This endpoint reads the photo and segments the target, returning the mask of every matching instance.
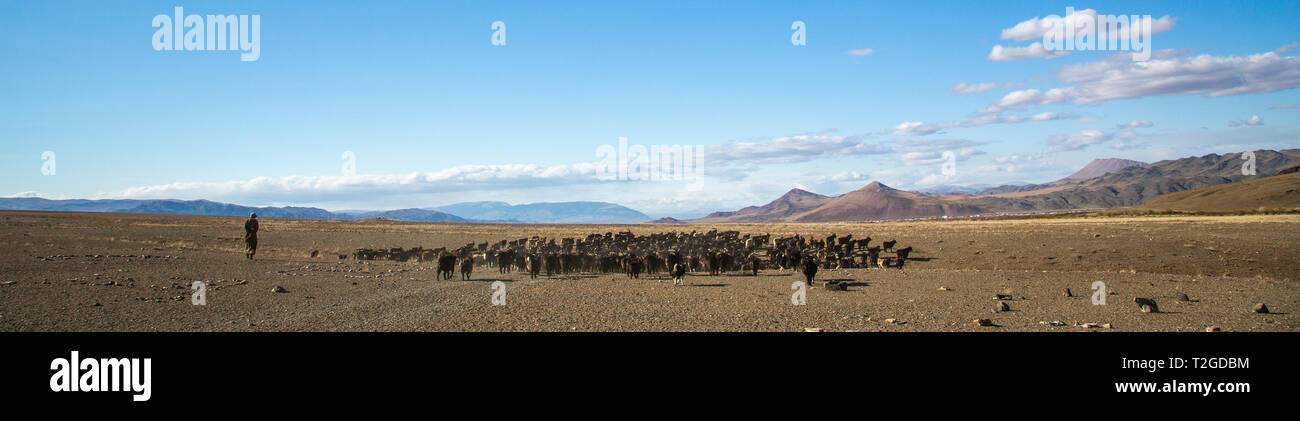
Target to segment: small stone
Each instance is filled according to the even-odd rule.
[[[1011,300],[1013,299],[1012,295],[1002,294],[997,294],[995,297],[996,300]]]
[[[1100,325],[1096,323],[1084,323],[1079,326],[1086,329],[1095,328],[1099,327]]]
[[[1192,300],[1190,298],[1187,294],[1180,292],[1175,295],[1175,296],[1178,301],[1188,302]]]
[[[824,289],[834,291],[847,291],[847,284],[840,282],[828,282],[824,284]]]
[[[825,330],[822,328],[805,328],[804,331],[807,332],[822,332]]]
[[[1210,326],[1205,329],[1206,332],[1220,332],[1222,331],[1221,327],[1217,326]]]
[[[950,291],[950,289],[945,286],[941,286],[937,289],[940,291]]]
[[[1255,313],[1264,314],[1266,314],[1270,312],[1266,305],[1263,303],[1259,303],[1254,307],[1252,311]]]
[[[976,319],[973,324],[978,327],[989,327],[996,326],[991,319],[984,318],[980,319]]]
[[[1063,296],[1066,297],[1073,297],[1071,290],[1068,288],[1066,288],[1063,292]]]
[[[274,286],[271,290],[271,292],[276,293],[284,293],[288,291],[286,289],[282,287],[277,285],[278,286]]]
[[[1105,323],[1101,325],[1102,328],[1107,329],[1111,329],[1113,328],[1112,324],[1108,323]]]
[[[1007,303],[1003,302],[999,302],[995,309],[995,312],[1002,312],[1009,311],[1010,309],[1009,305]]]
[[[94,302],[91,306],[98,307],[102,306],[102,304],[98,302]]]

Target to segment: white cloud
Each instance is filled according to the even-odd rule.
[[[61,200],[67,198],[63,195],[52,195],[35,191],[23,191],[10,195],[0,196],[0,198],[40,198],[54,200]]]
[[[1060,114],[1052,112],[1039,113],[1032,116],[1012,115],[1002,115],[999,110],[996,112],[986,113],[967,120],[951,122],[927,123],[918,121],[901,123],[888,132],[898,136],[923,136],[933,134],[949,128],[964,127],[976,127],[995,124],[1012,124],[1033,121],[1048,121],[1079,118],[1071,114]]]
[[[1087,129],[1071,135],[1056,135],[1049,138],[1047,152],[1059,152],[1085,149],[1089,146],[1100,144],[1112,139],[1113,135],[1105,133],[1096,129]]]
[[[829,176],[821,176],[816,179],[816,184],[837,183],[854,182],[869,181],[870,179],[869,175],[860,173],[855,171],[845,171]],[[807,188],[801,187],[801,189],[808,190]]]
[[[1003,29],[1001,33],[1001,39],[1018,41],[1041,40],[1047,32],[1059,28],[1066,28],[1072,26],[1076,29],[1074,33],[1079,34],[1089,33],[1097,36],[1100,41],[1127,34],[1130,39],[1138,37],[1141,31],[1130,31],[1123,25],[1117,27],[1118,32],[1110,32],[1107,25],[1096,25],[1098,13],[1095,9],[1085,9],[1076,11],[1065,16],[1051,15],[1042,18],[1036,17],[1018,23],[1010,28]],[[1151,20],[1151,34],[1173,30],[1177,19],[1166,15]],[[1084,21],[1091,21],[1092,25],[1086,25]]]
[[[954,150],[981,145],[984,143],[963,139],[905,139],[897,141],[896,151],[901,152],[930,152]]]
[[[1288,104],[1281,104],[1269,107],[1270,110],[1291,109],[1300,109],[1300,103],[1290,103]]]
[[[980,112],[996,112],[1025,106],[1066,103],[1087,104],[1115,100],[1167,95],[1200,95],[1211,97],[1275,92],[1300,87],[1300,57],[1283,57],[1271,52],[1241,57],[1234,56],[1222,57],[1208,55],[1192,56],[1183,50],[1162,50],[1146,61],[1135,62],[1116,55],[1090,62],[1064,65],[1058,72],[1060,81],[1073,85],[1049,90],[1027,89],[1012,92]]]
[[[1279,47],[1273,51],[1276,54],[1284,54],[1295,50],[1300,48],[1300,42],[1293,42],[1290,44],[1284,45]]]
[[[1262,117],[1261,119],[1258,115],[1253,115],[1249,119],[1243,120],[1234,120],[1229,122],[1228,125],[1230,127],[1236,127],[1244,125],[1249,126],[1258,126],[1263,125]]]
[[[861,49],[857,49],[846,51],[845,54],[851,55],[859,57],[863,57],[868,56],[874,53],[874,50],[871,48],[863,48]]]
[[[1024,47],[1005,47],[1001,45],[995,45],[987,57],[988,60],[997,61],[1013,61],[1040,58],[1050,59],[1066,56],[1068,52],[1060,50],[1049,50],[1043,47],[1040,42],[1036,42]]]
[[[932,134],[947,127],[944,126],[931,124],[926,124],[917,120],[916,122],[904,122],[894,127],[893,134],[901,136],[919,136]]]
[[[738,142],[705,146],[704,158],[709,164],[720,163],[725,164],[790,163],[845,156],[883,154],[891,152],[888,147],[874,143],[862,142],[863,136],[798,135],[773,138],[755,142]]]
[[[1142,128],[1153,127],[1153,122],[1145,120],[1133,120],[1129,122],[1117,125],[1117,128],[1122,129]]]
[[[954,85],[949,88],[950,91],[959,94],[966,94],[986,91],[998,88],[998,84],[994,82],[990,82],[970,84],[963,82],[961,82]]]
[[[927,165],[937,165],[946,162],[945,153],[950,151],[944,150],[942,151],[927,151],[907,152],[900,155],[899,161],[908,166]],[[965,148],[960,150],[953,152],[954,159],[958,161],[965,161],[973,156],[986,154],[983,151],[972,148]]]

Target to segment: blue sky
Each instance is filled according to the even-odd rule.
[[[685,216],[767,202],[792,187],[838,195],[876,180],[901,188],[1050,181],[1070,174],[1093,158],[1114,157],[1151,161],[1212,153],[1300,147],[1300,91],[1299,29],[1300,3],[1292,2],[767,2],[127,2],[0,1],[0,144],[0,194],[57,198],[201,198],[252,205],[306,205],[338,210],[425,207],[478,199],[513,202],[590,200],[618,202],[656,216]],[[1143,63],[1115,59],[1115,51],[1071,51],[1061,57],[1000,60],[994,46],[1025,50],[1038,39],[1005,35],[1023,21],[1066,13],[1066,6],[1104,14],[1149,15],[1163,24],[1152,36],[1153,59]],[[152,19],[179,6],[188,14],[260,15],[260,59],[241,62],[238,51],[154,51]],[[703,174],[691,181],[600,181],[588,171],[601,145],[617,145],[620,136],[637,145],[682,145],[703,147]],[[791,45],[793,21],[805,22],[806,45]],[[494,21],[506,23],[506,45],[491,45]],[[43,151],[56,152],[56,174],[42,174]],[[354,152],[356,176],[341,173],[343,151]],[[943,175],[941,153],[957,156],[955,173]],[[960,94],[959,83],[989,88]]]

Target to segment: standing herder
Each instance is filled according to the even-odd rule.
[[[259,226],[256,213],[251,213],[250,218],[246,221],[244,226],[245,230],[244,240],[246,244],[246,255],[247,259],[252,260],[256,251],[257,245],[257,233]]]

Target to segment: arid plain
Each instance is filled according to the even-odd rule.
[[[244,260],[241,241],[243,217],[2,211],[0,225],[0,331],[803,331],[810,328],[828,331],[1176,331],[1203,332],[1211,326],[1227,331],[1300,331],[1295,312],[1300,301],[1300,215],[1188,216],[1079,216],[1019,219],[860,223],[681,225],[560,225],[407,223],[379,220],[354,221],[263,219],[257,260]],[[816,277],[851,281],[847,291],[824,290],[819,282],[807,289],[806,305],[791,305],[792,284],[803,276],[767,267],[759,273],[689,274],[684,285],[675,287],[664,273],[632,279],[618,273],[529,278],[525,273],[498,274],[495,268],[478,265],[471,280],[437,280],[433,263],[354,260],[350,253],[357,248],[448,247],[541,235],[554,238],[610,232],[706,231],[714,228],[756,234],[823,236],[833,233],[893,240],[915,249],[904,269],[827,269]],[[1160,313],[1140,313],[1134,297],[1152,298],[1159,303]],[[206,305],[192,305],[194,281],[206,283]],[[492,305],[493,281],[505,283],[505,305]],[[1094,281],[1106,283],[1106,305],[1093,304]],[[1270,314],[1252,312],[1257,303],[1267,304]],[[997,326],[975,326],[976,319],[988,319]],[[1003,301],[1011,311],[993,311]]]

